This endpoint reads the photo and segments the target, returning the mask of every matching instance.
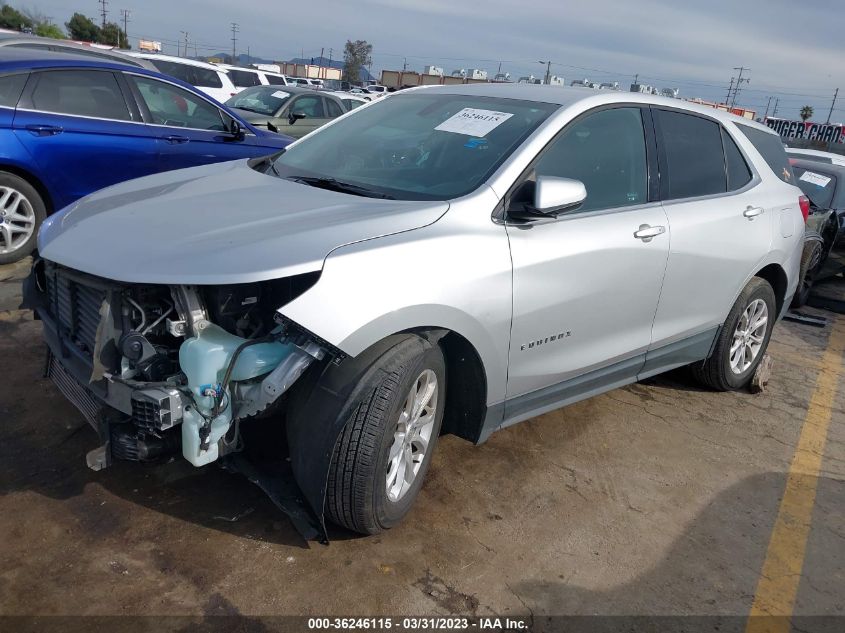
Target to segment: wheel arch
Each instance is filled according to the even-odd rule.
[[[753,276],[759,277],[765,280],[771,285],[775,295],[776,303],[776,313],[780,315],[784,306],[788,284],[788,278],[786,272],[780,264],[774,263],[770,263],[759,270]]]
[[[0,161],[0,172],[6,172],[17,176],[28,182],[38,193],[45,204],[47,215],[51,214],[56,210],[52,195],[42,181],[29,171],[23,168],[18,165],[7,162]]]

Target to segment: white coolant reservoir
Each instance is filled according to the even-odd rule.
[[[179,349],[180,368],[188,378],[188,385],[193,395],[195,406],[185,407],[182,428],[182,442],[183,456],[196,467],[215,461],[218,456],[217,442],[228,430],[232,420],[231,395],[228,391],[224,396],[224,404],[219,415],[211,422],[208,449],[202,450],[199,430],[205,423],[205,417],[211,416],[215,401],[213,396],[204,395],[210,390],[216,391],[222,382],[229,364],[237,348],[248,340],[231,334],[214,324],[207,324],[197,335],[186,340]],[[244,348],[238,356],[233,369],[230,380],[234,382],[252,379],[271,372],[295,347],[275,341],[255,344]]]

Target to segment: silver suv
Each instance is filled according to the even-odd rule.
[[[480,84],[405,90],[345,115],[271,158],[198,167],[125,182],[90,196],[46,220],[39,236],[40,258],[26,286],[26,301],[41,317],[50,351],[49,374],[99,432],[103,446],[88,453],[89,466],[100,469],[116,458],[146,460],[176,450],[197,467],[250,448],[250,429],[283,427],[294,477],[322,533],[324,516],[355,531],[374,533],[398,524],[421,488],[439,434],[452,433],[478,444],[496,430],[564,405],[684,365],[714,390],[746,387],[765,351],[774,325],[795,292],[804,232],[798,191],[779,137],[761,125],[673,99],[537,85]]]

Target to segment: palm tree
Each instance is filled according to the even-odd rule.
[[[801,120],[806,122],[806,121],[813,116],[814,110],[812,106],[806,105],[801,108],[800,113]]]

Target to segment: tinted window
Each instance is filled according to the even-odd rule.
[[[284,77],[270,74],[265,74],[268,84],[273,85],[287,85]]]
[[[300,112],[306,115],[307,118],[325,118],[322,98],[316,95],[309,95],[300,97],[293,101],[290,107],[290,112]]]
[[[751,172],[741,152],[736,144],[726,130],[722,129],[722,139],[725,155],[728,191],[734,191],[740,189],[746,185],[752,178]]]
[[[28,76],[27,74],[15,74],[13,75],[0,76],[0,106],[12,107],[16,106]]]
[[[325,100],[328,114],[329,118],[334,118],[342,115],[343,111],[341,107],[333,100],[328,98]]]
[[[792,167],[796,179],[796,183],[802,191],[813,203],[813,204],[821,209],[832,208],[833,197],[837,182],[836,178],[831,174],[814,171],[795,166]]]
[[[588,197],[577,210],[586,211],[640,204],[647,202],[647,174],[646,149],[640,108],[615,108],[594,113],[572,123],[558,136],[542,155],[535,167],[535,174],[570,178],[584,182]]]
[[[131,78],[136,84],[152,118],[152,123],[169,126],[222,131],[226,129],[219,109],[203,99],[189,92],[171,84],[147,78],[135,76]]]
[[[664,199],[679,199],[721,193],[726,191],[725,157],[723,151],[719,125],[715,122],[698,116],[663,110],[654,110],[662,144],[660,163],[661,192]]]
[[[228,75],[236,87],[244,88],[262,85],[260,81],[259,76],[257,73],[242,70],[238,70],[228,69]]]
[[[215,70],[165,60],[153,59],[152,62],[161,72],[181,80],[191,85],[212,88],[222,88],[222,82],[217,71]]]
[[[780,137],[776,134],[741,124],[736,125],[755,147],[775,174],[784,181],[795,185],[795,181],[786,152]]]
[[[120,120],[130,120],[130,114],[116,79],[111,72],[89,71],[52,71],[39,73],[37,84],[31,96],[33,108],[38,110],[73,115]]]

